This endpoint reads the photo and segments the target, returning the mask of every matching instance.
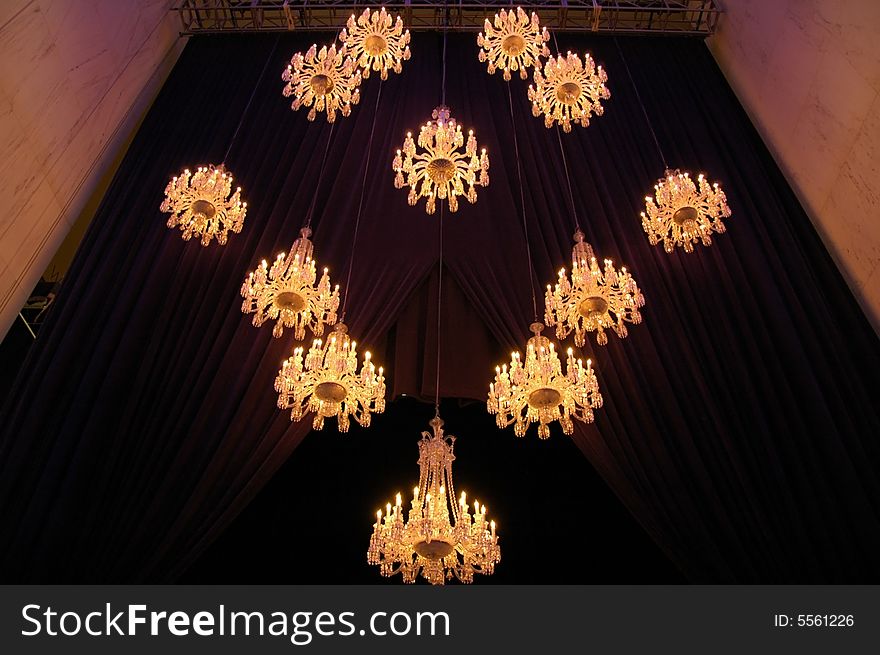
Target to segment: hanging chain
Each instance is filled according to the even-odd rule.
[[[572,214],[577,230],[581,230],[573,193],[569,170],[561,136],[561,132],[558,123],[556,129],[559,146],[569,194],[569,199],[571,204]]]
[[[225,165],[226,160],[237,137],[242,126],[245,117],[254,99],[257,90],[265,74],[269,64],[277,48],[280,39],[280,35],[278,35],[267,59],[258,78],[250,97],[243,111],[235,131],[232,137],[222,160],[222,164]]]
[[[576,229],[580,231],[580,225],[574,198],[569,171],[563,145],[560,128],[557,122],[556,129],[557,137],[565,174],[573,218],[574,218]],[[554,30],[553,35],[554,44],[557,51],[557,57],[560,53],[558,43],[555,31]]]
[[[368,142],[362,185],[353,234],[345,290],[342,307],[340,315],[340,322],[344,322],[351,281],[355,252],[366,189],[370,160],[378,111],[382,90],[383,81],[380,79]]]
[[[615,36],[614,41],[636,96],[647,124],[652,136],[665,169],[669,168],[668,164],[661,147],[657,136],[654,130],[641,97],[630,70],[622,49],[617,38]]]
[[[440,411],[440,373],[441,351],[441,321],[443,266],[443,221],[445,213],[445,203],[441,202],[438,226],[439,257],[438,262],[438,287],[437,310],[437,337],[435,391],[435,417],[439,419]],[[441,105],[446,106],[446,68],[448,24],[448,5],[444,3],[444,23],[442,57],[441,96]]]
[[[442,51],[442,66],[441,89],[441,106],[446,106],[446,62],[448,25],[448,5],[444,5],[444,25]]]
[[[306,228],[310,228],[313,215],[317,199],[319,185],[322,178],[331,142],[333,131],[335,126],[335,122],[330,124],[330,128],[326,144],[319,169],[318,177],[314,194],[308,210],[304,227]]]
[[[534,321],[538,322],[538,316],[536,296],[535,277],[530,247],[527,223],[520,155],[518,146],[517,127],[515,122],[513,105],[510,85],[508,82],[507,86],[510,116],[511,120],[518,180],[520,194],[522,219],[525,241],[532,301],[534,316]]]
[[[445,205],[441,203],[439,222],[439,239],[438,286],[437,313],[437,338],[436,361],[435,402],[435,416],[439,418],[440,410],[440,383],[441,339],[441,319],[443,268],[443,222],[445,210]]]

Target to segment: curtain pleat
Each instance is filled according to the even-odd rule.
[[[14,390],[4,406],[0,437],[0,572],[5,581],[112,582],[175,580],[274,474],[311,427],[274,408],[273,377],[295,344],[290,333],[277,340],[240,313],[238,290],[248,271],[291,245],[314,199],[314,256],[341,285],[347,277],[364,166],[370,158],[345,320],[361,347],[391,358],[389,390],[431,396],[436,312],[418,304],[418,291],[436,284],[438,218],[406,203],[406,191],[393,189],[391,161],[407,130],[416,131],[440,101],[441,35],[415,34],[405,71],[383,83],[373,148],[367,149],[379,79],[365,81],[360,105],[335,124],[323,175],[318,174],[331,126],[290,110],[279,77],[291,54],[328,35],[289,34],[271,35],[193,37],[142,125],[98,210]],[[880,344],[812,226],[701,40],[683,38],[620,38],[620,43],[669,164],[721,181],[734,214],[711,247],[670,254],[649,245],[638,214],[664,169],[615,42],[606,36],[560,35],[560,48],[590,52],[607,69],[612,97],[589,127],[562,134],[578,222],[599,256],[629,268],[647,297],[643,323],[601,348],[591,337],[582,354],[593,359],[605,401],[593,425],[578,427],[573,439],[641,525],[691,580],[701,582],[866,582],[880,580],[880,417],[873,389],[880,388]],[[444,365],[457,373],[441,379],[441,393],[481,398],[494,371],[483,363],[524,345],[533,313],[513,137],[518,138],[528,238],[535,272],[538,319],[543,319],[543,290],[569,262],[575,220],[555,130],[532,117],[524,81],[510,82],[516,125],[511,125],[506,84],[477,61],[473,34],[449,34],[446,103],[491,155],[490,186],[444,218],[444,260],[451,285],[444,296]],[[222,247],[183,242],[158,211],[165,183],[185,167],[220,162],[268,57],[269,65],[226,161],[249,204],[244,230]]]

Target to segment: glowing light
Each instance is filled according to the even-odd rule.
[[[448,107],[440,106],[435,109],[432,115],[434,119],[421,127],[418,138],[418,150],[410,132],[408,133],[402,149],[398,150],[392,165],[395,172],[395,188],[409,187],[408,202],[413,207],[421,197],[427,198],[426,211],[429,215],[435,213],[437,200],[448,200],[450,212],[458,211],[458,196],[464,196],[472,204],[477,201],[476,186],[489,186],[489,159],[484,147],[478,155],[478,146],[473,131],[469,131],[466,145],[461,126],[452,118]]]
[[[535,117],[544,116],[545,127],[549,128],[558,122],[565,132],[570,132],[573,123],[587,128],[591,114],[600,116],[605,112],[600,101],[610,98],[610,92],[606,86],[607,76],[602,66],[596,66],[591,56],[586,52],[583,60],[575,53],[569,52],[564,56],[560,54],[547,60],[543,68],[543,75],[540,69],[534,71],[534,86],[529,85],[528,96],[532,103],[532,110]]]
[[[475,501],[472,514],[465,492],[456,501],[452,472],[454,437],[444,435],[442,419],[435,417],[430,423],[433,432],[423,432],[419,445],[420,482],[414,489],[409,511],[405,518],[401,495],[397,493],[394,505],[387,503],[384,515],[378,510],[368,551],[368,563],[379,566],[381,575],[389,577],[400,573],[405,583],[414,583],[419,574],[433,585],[441,585],[454,577],[466,584],[473,582],[475,574],[491,575],[501,558],[495,522],[486,520],[486,507]]]

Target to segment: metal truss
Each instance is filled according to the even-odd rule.
[[[408,0],[401,2],[322,0],[181,0],[173,9],[179,13],[183,25],[182,34],[305,31],[336,31],[342,28],[350,15],[367,7],[386,7],[390,12],[401,14],[408,28],[414,31],[427,31],[448,28],[455,31],[475,31],[483,29],[483,20],[503,8],[518,6],[538,13],[544,25],[553,30],[579,32],[606,32],[622,34],[666,34],[707,36],[715,31],[721,12],[717,0],[578,0],[539,1],[481,0],[474,1]]]

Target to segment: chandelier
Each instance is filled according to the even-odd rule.
[[[583,233],[578,229],[574,236],[575,244],[572,250],[572,263],[571,280],[566,276],[564,268],[559,271],[559,280],[552,292],[549,284],[545,296],[545,319],[548,326],[556,326],[556,335],[561,341],[574,331],[575,346],[584,347],[586,332],[596,332],[597,343],[604,346],[608,341],[604,330],[611,328],[621,339],[627,336],[626,322],[637,324],[641,323],[640,307],[644,306],[644,298],[635,281],[625,267],[616,270],[611,260],[604,259],[604,272],[599,266],[590,244],[585,242]]]
[[[513,424],[516,436],[523,437],[531,423],[539,422],[538,435],[544,440],[550,436],[549,424],[558,420],[565,435],[573,434],[573,418],[589,424],[594,420],[593,410],[601,407],[603,403],[596,377],[589,360],[575,359],[573,350],[569,348],[565,374],[553,343],[541,335],[544,325],[538,322],[530,325],[534,336],[528,340],[525,362],[523,363],[519,352],[514,352],[509,366],[496,367],[495,381],[490,386],[487,405],[489,413],[495,415],[497,427],[503,428]]]
[[[328,122],[333,124],[338,110],[344,117],[350,115],[351,105],[358,104],[360,97],[359,86],[361,82],[361,74],[352,58],[347,55],[346,47],[342,45],[338,51],[334,43],[328,47],[323,45],[319,52],[316,45],[312,45],[305,55],[296,52],[282,75],[282,80],[287,82],[282,93],[286,97],[295,96],[291,106],[293,110],[297,110],[302,106],[311,107],[307,120],[314,121],[317,112],[326,112]]]
[[[494,25],[486,18],[484,26],[485,35],[480,32],[476,41],[481,48],[478,61],[484,62],[488,61],[488,72],[493,75],[498,68],[503,70],[504,81],[510,81],[511,77],[510,72],[519,70],[520,78],[527,79],[527,67],[539,65],[539,57],[549,57],[550,51],[545,44],[549,39],[549,34],[546,28],[540,28],[538,15],[532,11],[531,19],[522,8],[518,7],[510,12],[504,9],[494,16]]]
[[[264,259],[259,267],[250,273],[242,285],[240,293],[243,298],[242,313],[254,313],[252,324],[258,328],[268,319],[276,321],[272,333],[275,338],[281,337],[285,328],[294,328],[294,339],[303,340],[307,326],[316,337],[322,335],[325,325],[333,325],[336,321],[339,302],[339,286],[331,288],[328,270],[326,267],[316,288],[316,264],[313,258],[313,245],[309,238],[312,231],[308,228],[302,228],[300,237],[293,244],[288,254],[280,253],[270,268]]]
[[[605,85],[607,75],[601,66],[596,66],[589,53],[584,54],[584,61],[575,53],[569,52],[564,56],[550,57],[544,65],[543,75],[538,67],[534,73],[534,86],[529,86],[528,97],[532,102],[533,115],[537,117],[543,114],[546,128],[551,128],[556,121],[560,124],[565,132],[570,132],[572,123],[588,126],[591,113],[601,116],[605,111],[599,101],[610,98],[610,92]]]
[[[643,228],[648,235],[650,244],[655,246],[662,240],[665,252],[672,252],[676,246],[682,246],[687,253],[693,252],[693,244],[698,239],[707,247],[712,243],[711,232],[724,233],[726,229],[721,219],[732,215],[724,193],[717,182],[711,186],[700,173],[696,186],[687,172],[667,169],[665,179],[658,180],[655,189],[656,200],[648,195],[645,199],[647,213],[641,212]]]
[[[411,132],[407,134],[402,150],[398,150],[393,162],[395,173],[395,188],[409,187],[408,204],[414,206],[420,197],[427,197],[426,212],[430,215],[435,213],[437,199],[448,199],[450,211],[455,212],[458,208],[458,196],[464,195],[471,204],[475,203],[477,198],[475,186],[488,186],[489,159],[484,147],[477,155],[477,142],[472,130],[468,131],[466,147],[461,126],[451,117],[449,108],[442,105],[433,110],[432,116],[436,121],[429,121],[421,127],[418,138],[418,146],[424,150],[417,151]]]
[[[179,227],[182,231],[182,238],[187,241],[196,235],[203,246],[207,246],[214,237],[220,245],[226,244],[229,230],[237,233],[241,232],[248,205],[240,199],[241,188],[237,187],[231,196],[233,176],[222,165],[199,167],[193,176],[188,168],[179,176],[173,177],[166,187],[164,199],[160,206],[160,211],[171,214],[167,222],[169,228]]]
[[[361,70],[364,79],[369,78],[371,70],[380,72],[381,80],[387,80],[389,68],[399,74],[402,68],[402,60],[410,60],[410,32],[403,29],[403,20],[398,16],[394,22],[383,6],[379,11],[371,12],[370,8],[365,8],[362,14],[357,18],[352,13],[339,36],[340,41],[345,45],[352,58]]]
[[[343,433],[348,432],[351,416],[364,428],[370,425],[372,413],[383,413],[385,406],[385,380],[382,367],[376,369],[372,362],[370,353],[366,351],[360,372],[357,371],[358,360],[355,342],[350,340],[346,326],[341,322],[336,325],[326,343],[316,338],[307,354],[302,346],[295,348],[292,356],[285,361],[275,380],[274,388],[278,395],[277,406],[281,409],[291,409],[291,421],[300,421],[309,410],[314,413],[313,428],[319,430],[323,428],[325,418],[338,417],[338,430]]]
[[[405,583],[414,583],[419,574],[431,584],[441,585],[454,577],[466,584],[472,583],[475,573],[492,575],[500,557],[495,521],[486,521],[486,507],[475,500],[472,515],[464,491],[456,501],[452,475],[454,437],[444,435],[442,419],[438,416],[431,420],[432,433],[423,432],[419,445],[420,486],[414,488],[409,512],[405,519],[401,495],[397,494],[394,506],[387,503],[384,516],[379,509],[368,549],[368,564],[380,566],[380,574],[388,578],[400,572]]]

